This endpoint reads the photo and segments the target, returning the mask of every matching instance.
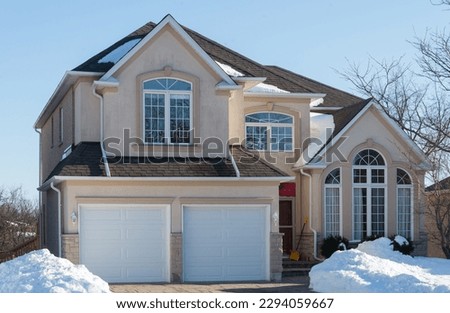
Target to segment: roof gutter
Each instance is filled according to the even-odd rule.
[[[268,177],[197,177],[121,177],[115,176],[111,177],[97,176],[53,176],[38,188],[39,191],[49,190],[52,183],[57,184],[64,181],[78,181],[101,182],[107,181],[108,182],[173,182],[244,182],[276,182],[280,183],[293,181],[296,178],[292,176]]]
[[[248,92],[244,92],[244,96],[247,97],[268,98],[266,97],[272,98],[293,99],[317,99],[322,98],[326,96],[326,94],[322,93],[292,93],[272,92],[274,93],[266,92],[252,92],[246,91]]]
[[[67,91],[79,78],[84,77],[99,77],[104,73],[94,72],[70,71],[66,71],[64,75],[42,111],[38,117],[34,125],[34,128],[42,128],[45,121],[48,117],[48,111],[51,106],[55,103],[59,102],[62,97],[64,96]]]
[[[106,174],[107,177],[111,177],[111,175],[109,165],[106,154],[104,146],[104,99],[102,95],[97,93],[96,90],[96,86],[100,85],[105,87],[106,86],[110,86],[112,82],[106,82],[98,83],[98,81],[94,81],[92,88],[93,95],[97,97],[99,99],[100,103],[100,144],[102,156],[102,160],[105,166],[105,170]],[[118,83],[114,83],[115,86]]]

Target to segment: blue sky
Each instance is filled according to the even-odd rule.
[[[293,0],[283,1],[249,0],[205,1],[161,0],[99,0],[55,1],[38,1],[11,1],[2,4],[0,12],[0,36],[2,43],[0,50],[0,143],[2,149],[0,156],[0,186],[11,187],[22,186],[29,197],[37,198],[38,172],[38,135],[33,128],[33,124],[65,72],[72,69],[116,41],[149,21],[159,22],[168,12],[180,23],[254,60],[267,65],[277,65],[341,89],[352,91],[352,86],[334,71],[348,68],[347,60],[364,65],[370,56],[380,59],[390,59],[404,56],[405,60],[413,61],[416,53],[409,42],[416,36],[422,37],[427,32],[448,27],[450,14],[445,7],[432,5],[429,0]]]

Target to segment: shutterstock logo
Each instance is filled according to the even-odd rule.
[[[341,162],[347,162],[340,148],[348,137],[342,137],[334,143],[331,135],[332,129],[327,130],[326,138],[310,137],[304,140],[299,147],[289,151],[257,150],[247,148],[246,141],[238,138],[231,138],[227,140],[217,137],[208,137],[202,138],[194,137],[191,144],[155,144],[143,142],[143,138],[131,136],[131,129],[124,129],[122,138],[114,137],[109,137],[104,140],[105,149],[111,162],[124,163],[136,162],[141,163],[156,162],[154,163],[170,162],[181,162],[186,163],[187,161],[196,162],[202,161],[213,162],[221,162],[223,158],[227,158],[231,152],[239,150],[241,153],[232,153],[236,163],[248,164],[262,159],[266,162],[274,165],[289,164],[293,166],[298,162],[306,164],[319,156],[322,162],[330,163],[337,160]],[[270,141],[275,146],[282,146],[284,145]]]

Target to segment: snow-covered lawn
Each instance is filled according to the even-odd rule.
[[[310,288],[318,292],[334,293],[339,292],[386,292],[409,293],[450,292],[450,260],[435,258],[405,256],[398,251],[394,251],[389,238],[380,238],[374,241],[363,242],[355,249],[335,252],[330,258],[313,267],[310,273]]]
[[[110,292],[109,285],[99,277],[89,272],[85,266],[81,265],[75,265],[66,259],[56,257],[46,249],[42,249],[27,254],[10,261],[0,264],[0,292],[5,293],[62,293],[66,292],[75,293],[83,293],[87,292],[92,293]]]

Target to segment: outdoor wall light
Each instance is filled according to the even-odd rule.
[[[77,213],[74,211],[72,211],[71,218],[73,224],[74,224],[77,222],[78,216],[77,218]]]
[[[272,223],[274,227],[278,227],[279,220],[279,216],[278,213],[274,212],[276,213],[273,213],[272,218]]]

